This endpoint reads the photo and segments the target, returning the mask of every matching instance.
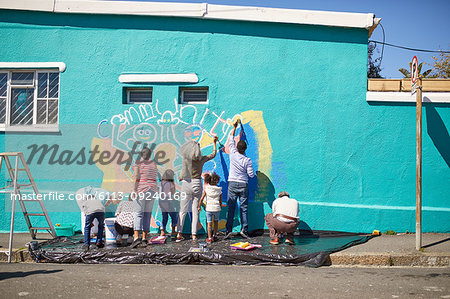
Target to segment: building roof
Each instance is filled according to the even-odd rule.
[[[0,0],[0,9],[6,9],[36,11],[59,13],[104,14],[127,15],[183,17],[206,19],[235,20],[243,21],[266,22],[343,27],[354,28],[365,28],[371,33],[375,28],[380,20],[376,18],[373,13],[354,13],[288,9],[259,7],[217,5],[202,3],[176,3],[154,2],[119,1],[76,0]]]

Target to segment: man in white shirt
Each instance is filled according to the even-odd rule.
[[[295,242],[293,238],[293,234],[296,230],[299,223],[299,219],[298,215],[299,211],[298,204],[297,200],[290,198],[289,193],[283,191],[278,194],[278,198],[273,202],[272,207],[273,212],[268,214],[265,216],[266,224],[269,229],[271,239],[270,243],[274,245],[279,245],[279,236],[282,234],[286,234],[285,242],[290,245],[295,245]]]
[[[103,238],[103,234],[105,215],[105,207],[102,202],[103,201],[113,198],[114,194],[103,189],[99,188],[95,188],[91,186],[86,187],[81,189],[76,192],[76,200],[81,210],[85,215],[84,240],[83,250],[85,251],[89,250],[90,246],[90,241],[91,225],[96,218],[98,222],[98,229],[96,243],[97,248],[104,248]]]

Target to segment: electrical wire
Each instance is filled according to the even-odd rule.
[[[381,70],[381,66],[383,58],[385,43],[385,32],[384,28],[381,23],[380,21],[379,25],[381,26],[383,34],[383,42],[382,51],[381,53],[379,66]]]
[[[422,52],[435,53],[446,53],[446,54],[450,53],[450,51],[436,50],[430,50],[411,48],[402,46],[391,44],[384,42],[377,41],[373,40],[369,40],[369,42],[373,42],[378,44],[382,44],[388,46],[399,48],[406,50]]]

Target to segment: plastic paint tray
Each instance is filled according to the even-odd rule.
[[[233,250],[242,250],[246,251],[251,250],[256,248],[260,248],[263,246],[259,244],[253,244],[246,242],[240,242],[238,243],[233,244],[229,247]],[[243,247],[244,244],[248,244],[247,246]]]
[[[155,236],[151,238],[150,237],[149,244],[164,244],[166,240],[167,237],[165,236]]]
[[[57,236],[73,236],[75,233],[75,225],[73,224],[62,224],[59,226],[54,226]]]

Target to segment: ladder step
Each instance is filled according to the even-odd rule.
[[[29,188],[33,186],[32,184],[18,184],[17,187],[18,190],[23,189]],[[15,187],[13,185],[9,185],[5,187],[1,187],[0,190],[4,190],[10,188],[14,189],[13,188]],[[13,190],[8,190],[8,191],[3,192],[5,193],[10,193],[15,191]]]
[[[13,185],[6,185],[8,186],[2,187],[0,189],[1,190],[9,188],[13,188]]]
[[[26,215],[31,216],[45,216],[45,214],[41,213],[30,213],[26,212]]]
[[[35,230],[51,230],[51,228],[49,227],[30,227],[30,229]]]
[[[0,156],[16,156],[22,153],[23,152],[2,152],[4,153],[0,153]]]
[[[34,185],[32,184],[18,184],[18,188],[20,189],[21,188],[26,188],[31,187]]]

